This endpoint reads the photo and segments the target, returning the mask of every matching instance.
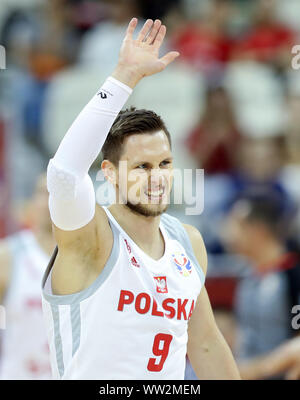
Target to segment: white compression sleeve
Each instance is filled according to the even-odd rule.
[[[75,120],[64,137],[54,157],[50,160],[47,170],[47,186],[49,193],[49,207],[51,219],[56,226],[64,230],[74,230],[82,227],[91,221],[95,212],[95,194],[92,181],[88,174],[89,169],[101,150],[112,124],[132,92],[131,88],[110,76],[97,93],[84,108]]]

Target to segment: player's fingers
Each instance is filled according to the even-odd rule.
[[[161,62],[166,66],[175,60],[180,54],[180,53],[176,51],[172,51],[170,52],[169,52],[164,56],[159,59],[160,63]]]
[[[132,39],[133,33],[137,25],[138,21],[138,19],[136,18],[132,18],[128,25],[125,36],[125,39]]]
[[[145,38],[152,26],[153,22],[153,20],[151,19],[147,19],[138,35],[137,40],[137,41],[142,42]]]
[[[154,41],[153,42],[153,46],[158,49],[159,49],[163,41],[166,34],[166,27],[165,25],[161,25],[157,34]]]
[[[150,44],[152,44],[155,39],[161,25],[161,22],[158,18],[154,23],[150,32],[146,38],[145,41],[145,43]]]

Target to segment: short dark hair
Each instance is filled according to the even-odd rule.
[[[163,130],[167,137],[171,148],[171,139],[170,134],[165,124],[159,115],[152,111],[143,109],[137,109],[134,107],[130,107],[130,108],[123,110],[119,113],[110,130],[102,149],[102,154],[103,158],[111,161],[116,166],[117,166],[122,154],[123,148],[123,144],[126,138],[132,135],[137,134],[153,133],[159,130]]]

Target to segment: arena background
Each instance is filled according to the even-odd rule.
[[[244,326],[238,312],[237,288],[253,267],[246,256],[249,249],[236,242],[236,233],[230,217],[232,206],[240,196],[251,202],[254,196],[261,204],[275,204],[276,214],[281,231],[280,240],[287,248],[287,253],[297,254],[300,235],[300,184],[300,73],[293,61],[292,47],[300,42],[300,2],[296,0],[109,0],[0,0],[0,44],[6,49],[6,68],[0,70],[0,236],[4,238],[25,227],[31,228],[31,214],[27,212],[27,203],[33,191],[37,178],[46,171],[47,165],[72,121],[115,66],[120,45],[128,21],[135,15],[142,25],[144,18],[160,18],[168,28],[166,48],[177,50],[182,54],[171,67],[162,73],[146,79],[138,85],[127,104],[154,110],[164,119],[172,135],[175,164],[178,168],[205,169],[204,210],[201,215],[187,216],[182,205],[170,206],[169,212],[194,225],[201,231],[208,250],[209,263],[206,285],[219,326],[237,358],[243,357],[239,352],[238,338]],[[97,191],[99,184],[96,179],[99,168],[100,155],[91,172]],[[247,227],[242,234],[248,244],[255,246],[254,238]],[[276,329],[276,314],[270,323]],[[257,228],[261,239],[265,233]],[[262,218],[262,224],[268,224],[267,219]]]

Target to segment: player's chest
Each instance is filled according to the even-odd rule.
[[[159,262],[153,261],[133,246],[125,239],[124,246],[121,246],[119,259],[115,274],[117,278],[114,282],[115,286],[116,309],[120,312],[159,317],[187,321],[190,317],[193,311],[201,286],[195,267],[187,256],[183,249],[176,246],[168,246],[168,250]]]

